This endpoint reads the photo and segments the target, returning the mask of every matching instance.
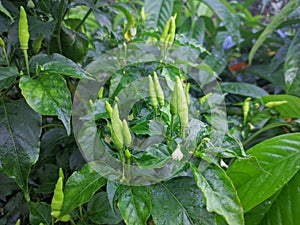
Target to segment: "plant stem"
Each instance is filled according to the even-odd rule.
[[[25,60],[26,68],[28,76],[30,76],[29,65],[28,60],[28,56],[27,51],[25,48],[23,51]]]
[[[61,33],[61,25],[64,15],[64,8],[65,0],[61,0],[60,5],[60,11],[59,15],[60,15],[57,22],[56,27],[56,31],[57,31],[56,35],[57,41],[59,52],[61,55],[62,53],[62,48],[60,35]]]
[[[3,52],[3,53],[5,57],[8,68],[10,65],[6,51],[5,47],[2,48]]]
[[[88,17],[93,10],[93,9],[90,8],[84,17],[81,21],[79,25],[74,29],[77,31],[78,31],[78,30],[82,25]],[[95,4],[96,4],[98,0],[95,0],[94,3]]]

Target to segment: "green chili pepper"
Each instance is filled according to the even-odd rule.
[[[157,75],[155,71],[153,72],[154,78],[154,85],[157,98],[160,105],[160,106],[164,106],[164,93],[162,89]]]
[[[105,103],[105,107],[109,117],[112,118],[112,114],[113,110],[109,102],[106,101]]]
[[[21,225],[21,221],[22,220],[18,219],[15,225]]]
[[[9,62],[5,47],[5,44],[2,38],[0,36],[0,45],[1,47],[6,60],[7,66],[9,66]]]
[[[0,36],[0,45],[2,48],[5,47],[5,44],[2,38]]]
[[[40,51],[42,43],[42,42],[44,38],[43,34],[39,34],[38,38],[33,41],[32,43],[32,47],[34,51],[35,55],[36,54]]]
[[[175,83],[173,93],[170,104],[170,113],[173,115],[177,115],[178,112],[177,107],[177,93],[178,93],[177,89],[177,85]]]
[[[123,133],[124,143],[127,148],[131,145],[132,139],[128,125],[125,119],[122,122],[123,129]]]
[[[101,87],[98,93],[98,99],[102,99],[103,98],[104,88],[105,87]]]
[[[184,132],[187,127],[188,129],[188,105],[185,91],[184,91],[181,80],[180,79],[178,75],[176,78],[176,82],[177,90],[176,88],[177,94],[177,108],[180,119],[182,134],[183,139],[185,136]]]
[[[244,123],[246,123],[248,115],[250,108],[250,102],[251,98],[249,97],[247,98],[246,98],[243,104],[243,109]]]
[[[120,121],[118,106],[116,103],[113,109],[111,121],[112,125],[112,139],[115,145],[118,150],[122,150],[123,148],[124,142],[123,135],[123,131],[122,133],[123,127],[121,119]]]
[[[271,108],[278,106],[280,106],[287,103],[289,101],[269,101],[271,102],[267,102],[265,105],[266,107]]]
[[[131,158],[131,154],[129,150],[127,148],[125,151],[125,156],[128,160],[129,159]]]
[[[64,199],[63,186],[63,178],[61,177],[59,177],[54,190],[54,194],[52,199],[51,206],[52,210],[51,215],[56,218],[58,218],[60,214],[60,212],[62,208]]]
[[[167,42],[169,43],[173,43],[174,39],[175,39],[176,29],[176,24],[175,20],[176,16],[175,17],[171,17],[170,27],[169,29],[169,33],[170,37],[169,35]]]
[[[157,109],[158,105],[158,103],[156,94],[154,84],[151,76],[149,74],[148,79],[149,92],[151,103],[154,109]]]
[[[170,25],[171,23],[171,16],[165,25],[161,34],[160,39],[161,42],[166,42],[168,37]]]
[[[22,6],[20,6],[20,14],[19,25],[18,29],[19,35],[20,48],[23,50],[27,50],[28,48],[29,37],[30,37],[28,30],[28,24],[26,12]]]

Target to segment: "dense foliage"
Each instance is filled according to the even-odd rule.
[[[300,224],[300,175],[300,4],[300,0],[278,1],[170,0],[120,1],[98,0],[53,0],[2,1],[0,6],[0,224],[69,224],[190,225],[211,225]],[[118,162],[118,166],[111,166],[110,162]]]

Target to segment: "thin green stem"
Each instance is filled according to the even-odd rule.
[[[61,55],[62,53],[62,48],[60,35],[61,33],[61,25],[64,15],[64,10],[65,0],[61,0],[60,5],[60,11],[58,20],[56,26],[56,36],[59,52]]]
[[[76,224],[73,219],[70,219],[70,221],[72,225],[76,225]]]
[[[29,65],[28,61],[28,57],[27,50],[25,49],[23,50],[25,62],[26,66],[26,68],[28,76],[30,76]]]
[[[8,68],[10,65],[7,54],[5,47],[2,48],[3,52],[3,53],[5,57]]]
[[[79,211],[80,217],[81,219],[83,217],[82,208],[81,204],[79,207]]]
[[[85,21],[89,16],[93,10],[93,9],[90,8],[84,17],[75,29],[77,32],[79,29]],[[94,3],[95,4],[96,4],[98,0],[95,0]]]

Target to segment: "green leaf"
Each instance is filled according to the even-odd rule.
[[[241,96],[257,98],[268,95],[268,93],[263,89],[255,85],[246,83],[228,82],[223,82],[221,85],[222,91],[227,93],[241,95]]]
[[[151,207],[151,197],[150,192],[147,187],[141,186],[136,187],[134,186],[130,186],[127,190],[123,192],[119,199],[118,206],[125,221],[127,225],[146,225],[146,222],[150,215]]]
[[[272,205],[278,196],[278,195],[280,191],[274,194],[274,195],[258,205],[257,206],[253,208],[245,214],[245,221],[246,225],[257,225],[261,224],[261,222],[265,215],[270,209]]]
[[[224,4],[218,0],[204,0],[203,3],[210,7],[224,24],[229,34],[231,34],[232,37],[234,42],[238,45],[240,41],[240,36],[239,25],[240,25],[239,21],[239,17],[230,11],[230,9]]]
[[[39,66],[43,67],[41,73],[43,73],[47,72],[53,74],[58,74],[72,77],[81,79],[84,78],[92,79],[91,77],[87,76],[87,73],[71,60],[59,54],[54,53],[53,55],[40,54],[36,56],[33,56],[30,61],[30,67],[31,69],[35,69]]]
[[[215,212],[223,216],[226,221],[229,225],[244,224],[243,211],[241,204],[235,189],[230,179],[227,175],[223,169],[216,165],[211,163],[212,164],[207,165],[205,169],[201,170],[198,168],[191,164],[191,168],[196,181],[197,185],[203,194],[205,199],[207,210],[210,212]]]
[[[13,84],[17,76],[19,76],[19,75],[18,71],[14,68],[10,67],[0,67],[0,90],[8,88]]]
[[[292,179],[290,182],[285,185],[278,196],[276,200],[272,205],[272,206],[265,216],[261,224],[282,224],[295,225],[299,224],[300,218],[300,213],[299,215],[298,211],[300,208],[300,193],[299,189],[300,185],[300,173],[298,172]]]
[[[170,162],[173,161],[170,153],[167,146],[163,144],[159,144],[155,145],[152,145],[146,149],[143,153],[141,157],[135,159],[139,167],[143,169],[160,168],[164,167],[165,166]]]
[[[25,198],[29,200],[28,186],[27,184],[31,166],[38,160],[40,143],[39,138],[41,134],[41,116],[33,111],[26,103],[24,100],[18,100],[16,101],[0,99],[0,147],[0,170],[7,174],[10,177],[14,178],[16,182],[25,194]]]
[[[38,225],[41,223],[45,224],[46,225],[50,225],[51,223],[51,206],[48,204],[44,202],[29,202],[30,218],[30,224],[33,225]]]
[[[288,51],[285,58],[284,70],[285,76],[286,89],[286,93],[290,93],[294,94],[299,95],[300,85],[300,31],[299,29],[289,47]]]
[[[143,121],[133,126],[130,130],[134,133],[138,135],[150,135],[149,122],[150,121]]]
[[[146,28],[158,28],[160,32],[162,31],[165,25],[168,20],[172,15],[173,6],[174,4],[174,0],[145,0],[144,7],[145,13],[147,17],[146,22]]]
[[[236,160],[229,168],[227,172],[236,187],[244,209],[246,213],[251,209],[270,197],[279,190],[296,174],[299,169],[300,157],[300,133],[295,133],[291,134],[287,134],[278,136],[267,140],[258,144],[247,150],[247,154],[254,157],[242,160],[240,159]]]
[[[0,2],[0,12],[4,13],[10,20],[12,23],[14,20],[9,12],[8,10],[7,12],[7,10],[3,5],[1,1]]]
[[[79,206],[89,201],[92,196],[103,186],[106,184],[106,179],[102,177],[98,172],[94,171],[90,165],[86,164],[79,172],[75,172],[70,176],[65,185],[64,190],[64,201],[63,206],[61,212],[61,216],[69,213],[74,209]]]
[[[119,223],[122,219],[122,217],[119,210],[116,210],[116,211],[112,209],[108,200],[108,197],[106,192],[100,192],[93,196],[89,202],[87,208],[87,214],[90,219],[95,223],[100,224],[115,224]]]
[[[190,177],[178,177],[167,182],[161,183],[151,186],[152,200],[152,209],[151,214],[153,218],[155,225],[172,225],[176,224],[193,225],[215,225],[215,214],[207,212],[205,208],[205,204],[204,199],[194,180]]]
[[[287,101],[287,102],[278,106],[273,107],[280,115],[283,118],[300,118],[300,98],[294,96],[288,95],[267,95],[269,96],[264,96],[261,98],[264,103],[265,104],[269,102],[283,101]]]
[[[268,37],[293,11],[300,6],[300,1],[298,0],[291,0],[285,5],[283,9],[282,9],[265,29],[256,42],[252,48],[249,54],[249,64],[251,64],[255,53],[263,43]]]
[[[67,87],[66,82],[59,74],[46,73],[42,74],[35,79],[25,76],[21,77],[19,86],[20,86],[22,93],[28,104],[37,112],[43,115],[57,115],[59,119],[63,122],[68,134],[71,134],[70,119],[72,111],[72,105],[70,92]]]

